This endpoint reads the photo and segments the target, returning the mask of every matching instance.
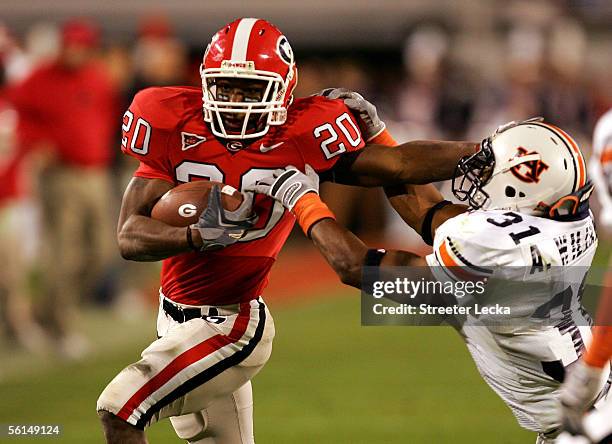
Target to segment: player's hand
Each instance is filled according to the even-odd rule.
[[[343,99],[345,104],[354,114],[358,115],[366,141],[369,141],[377,136],[385,130],[386,126],[379,116],[375,106],[358,93],[344,88],[328,88],[318,92],[316,95],[320,95],[332,99]]]
[[[582,420],[585,413],[590,407],[597,395],[601,387],[602,369],[589,366],[581,360],[572,366],[561,388],[561,394],[560,399],[562,408],[563,422],[566,430],[574,434],[582,432]]]
[[[221,193],[219,188],[216,184],[210,191],[207,206],[201,214],[197,223],[190,226],[190,228],[199,232],[203,242],[201,251],[208,251],[215,250],[226,247],[235,243],[244,236],[247,230],[253,226],[257,219],[256,215],[248,215],[251,210],[253,197],[252,193],[246,193],[243,202],[237,210],[231,212],[224,209],[221,200]]]
[[[300,172],[295,166],[289,166],[284,169],[278,169],[271,172],[269,176],[260,179],[252,186],[246,189],[248,191],[254,191],[258,193],[264,194],[278,201],[286,208],[291,211],[299,199],[307,193],[312,192],[318,194],[319,190],[319,177],[313,168],[306,164],[305,167],[305,173]]]

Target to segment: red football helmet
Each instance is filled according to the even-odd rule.
[[[217,32],[206,49],[200,71],[202,79],[204,120],[210,123],[212,132],[217,136],[229,139],[243,139],[260,137],[268,132],[270,125],[281,125],[285,123],[287,115],[287,108],[293,99],[292,94],[297,82],[297,71],[291,46],[285,36],[273,25],[265,20],[253,18],[241,18],[227,25]],[[233,78],[262,81],[265,86],[260,101],[246,100],[239,102],[220,101],[217,95],[216,80]],[[244,114],[241,131],[231,133],[227,131],[222,118],[223,113],[234,116]],[[248,129],[249,118],[259,113],[258,126],[254,129]]]

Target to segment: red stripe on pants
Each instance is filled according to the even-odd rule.
[[[241,303],[240,311],[229,335],[225,335],[219,334],[209,338],[182,353],[173,360],[155,376],[141,387],[124,405],[119,412],[117,416],[126,421],[141,403],[181,371],[190,365],[206,357],[225,346],[238,341],[244,334],[248,326],[250,318],[250,303]]]

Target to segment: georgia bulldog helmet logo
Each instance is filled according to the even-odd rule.
[[[292,49],[286,37],[283,34],[279,39],[277,45],[277,50],[281,59],[288,65],[291,65],[294,61]]]
[[[525,162],[515,166],[510,169],[511,173],[518,179],[527,183],[537,183],[540,181],[540,177],[543,172],[549,168],[547,164],[540,160],[532,160],[534,161]],[[534,151],[528,152],[528,150],[522,147],[518,147],[516,156],[519,157],[531,154],[538,154]]]

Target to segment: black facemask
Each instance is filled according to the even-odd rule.
[[[459,200],[463,202],[467,201],[469,205],[472,209],[480,209],[489,199],[489,195],[482,189],[491,178],[495,165],[495,159],[492,147],[491,138],[487,138],[482,141],[480,150],[473,155],[462,158],[457,165],[452,182],[452,190],[455,197]]]

